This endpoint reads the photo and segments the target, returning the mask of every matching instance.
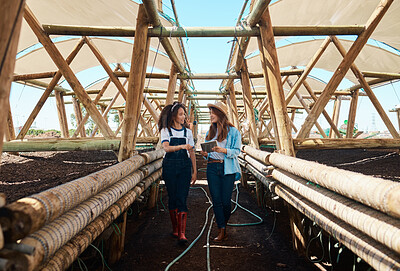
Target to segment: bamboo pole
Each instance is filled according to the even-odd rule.
[[[298,134],[297,138],[304,138],[308,136],[311,129],[313,125],[317,119],[324,109],[330,98],[332,93],[334,92],[344,77],[347,72],[375,29],[390,6],[394,0],[381,0],[379,4],[369,19],[366,24],[365,29],[358,37],[354,43],[353,43],[348,52],[341,62],[328,83],[325,88],[323,94],[319,98],[313,107],[310,113],[307,117],[303,125]]]
[[[165,104],[166,105],[172,104],[174,100],[174,94],[176,90],[177,78],[177,70],[174,64],[172,63],[170,70],[170,74],[168,84],[168,89]]]
[[[9,141],[14,140],[16,139],[15,132],[12,115],[10,104],[8,102],[7,124],[6,135],[6,140]]]
[[[34,15],[27,5],[25,9],[24,17],[27,22],[54,62],[60,70],[65,78],[68,82],[74,91],[93,119],[95,123],[99,126],[104,136],[108,138],[113,138],[114,134],[110,128],[105,122],[100,113],[99,113],[77,78],[63,57],[49,37],[45,33],[43,29]]]
[[[132,203],[152,184],[161,177],[161,170],[158,170],[149,177],[143,180],[144,185],[143,187],[137,186],[125,194],[124,196],[111,206],[67,243],[59,249],[47,263],[43,267],[42,271],[54,271],[58,270],[61,271],[66,270],[87,247],[108,227],[109,227],[116,217],[117,217],[127,210]]]
[[[149,41],[147,37],[148,23],[145,9],[143,5],[139,5],[139,12],[137,17],[135,42],[134,43],[132,56],[131,67],[128,85],[128,91],[126,99],[126,103],[124,119],[125,120],[124,125],[122,128],[121,144],[118,157],[118,161],[122,161],[132,156],[135,146],[139,116],[141,108],[142,102],[145,72],[145,63],[148,63],[146,58],[149,48]]]
[[[149,29],[148,37],[242,37],[259,36],[259,29],[256,27],[243,26],[229,27],[182,27],[154,27]],[[312,26],[284,25],[282,26],[274,26],[273,31],[275,36],[310,36],[323,35],[360,35],[364,29],[364,26],[352,25],[324,25]],[[60,35],[97,36],[107,36],[130,37],[134,37],[136,33],[135,28],[131,27],[118,27],[96,26],[82,26],[66,25],[44,24],[42,25],[48,35]]]
[[[246,60],[243,60],[244,64],[242,67],[241,74],[240,72],[241,77],[241,81],[243,93],[243,101],[245,105],[245,111],[246,117],[249,123],[249,131],[250,145],[254,147],[259,148],[259,147],[256,130],[255,123],[254,107],[250,88],[250,80],[248,76],[248,73]]]
[[[366,235],[351,227],[346,223],[339,220],[334,216],[325,211],[321,208],[310,202],[296,193],[279,185],[275,187],[275,193],[309,218],[314,221],[322,228],[342,243],[357,255],[359,256],[375,269],[378,270],[395,270],[400,268],[399,262],[400,262],[399,256],[392,251]]]
[[[400,75],[399,73],[395,73],[379,72],[366,71],[362,71],[363,76],[366,77],[372,77],[379,78],[392,79],[390,80],[396,79],[400,79]]]
[[[340,194],[353,199],[373,208],[395,217],[400,217],[400,184],[392,181],[365,175],[331,167],[313,162],[291,157],[276,153],[272,153],[269,157],[269,162],[273,165],[281,169],[327,188]]]
[[[291,134],[291,127],[289,121],[290,119],[287,112],[283,89],[282,82],[279,71],[280,71],[278,58],[276,50],[274,37],[272,31],[272,25],[268,9],[266,9],[261,18],[262,18],[259,24],[261,36],[259,44],[263,46],[260,48],[262,65],[264,72],[265,78],[269,80],[265,83],[269,85],[271,93],[271,99],[270,97],[272,116],[276,117],[276,124],[275,137],[279,144],[279,150],[282,150],[286,155],[295,156],[293,145],[293,140]]]
[[[352,200],[337,194],[324,188],[315,186],[309,185],[308,181],[279,169],[274,169],[272,172],[272,177],[299,194],[320,207],[344,221],[358,230],[364,233],[398,253],[400,253],[400,225],[397,219],[393,218],[367,207]]]
[[[360,71],[354,63],[353,63],[350,68],[357,78],[364,89],[375,108],[388,129],[391,134],[393,138],[400,138],[400,136],[391,122],[385,111],[379,102],[377,98],[370,87]],[[333,41],[340,53],[345,59],[346,56],[346,51],[339,41],[336,37],[332,37]]]
[[[74,108],[75,115],[77,124],[81,123],[82,121],[82,113],[79,101],[74,97],[72,97],[72,100]],[[86,137],[86,134],[85,129],[83,126],[79,131],[81,137]]]
[[[69,132],[67,119],[66,114],[65,106],[63,97],[61,92],[54,90],[56,101],[57,110],[58,114],[59,121],[62,137],[67,138],[69,137]]]
[[[346,138],[353,138],[353,133],[355,124],[355,120],[356,116],[357,106],[359,94],[359,90],[355,90],[352,95],[350,105],[348,119],[347,127],[346,132]]]
[[[332,120],[337,128],[338,125],[339,119],[339,118],[341,103],[341,96],[339,96],[335,98],[334,106]],[[330,128],[329,134],[329,138],[334,138],[334,134],[332,128]]]
[[[108,208],[122,197],[130,190],[134,188],[138,183],[151,174],[161,168],[162,158],[150,164],[142,167],[126,177],[120,180],[104,190],[85,201],[73,209],[64,214],[37,231],[22,239],[21,243],[35,247],[35,252],[31,255],[27,256],[29,263],[27,270],[32,270],[49,260],[54,253],[88,225],[92,222]]]
[[[0,214],[2,221],[2,225],[8,225],[3,231],[7,242],[13,242],[25,237],[25,236],[38,230],[48,223],[54,220],[69,210],[86,200],[135,171],[147,163],[150,158],[160,159],[164,154],[164,150],[157,150],[146,156],[136,155],[125,161],[112,166],[79,179],[64,184],[25,198],[20,199],[4,207],[7,211]]]
[[[178,94],[178,102],[182,103],[184,94],[185,94],[185,90],[182,79],[181,81]]]
[[[364,149],[391,149],[400,147],[400,140],[398,139],[381,138],[377,139],[358,139],[354,138],[342,139],[321,139],[312,138],[308,139],[294,139],[295,150],[306,149],[355,149],[359,148]]]
[[[52,78],[56,75],[57,72],[44,72],[40,73],[26,74],[14,75],[13,77],[13,81],[22,81],[35,79]]]
[[[2,151],[3,141],[6,128],[9,104],[9,98],[13,72],[14,72],[15,62],[20,31],[25,2],[24,0],[16,1],[6,0],[2,2],[2,6],[0,10],[0,60],[1,58],[0,67],[0,155]]]

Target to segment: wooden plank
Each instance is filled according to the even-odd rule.
[[[24,17],[27,22],[39,40],[43,45],[45,49],[54,62],[57,66],[71,87],[77,95],[82,104],[83,104],[94,121],[100,128],[103,135],[108,138],[112,138],[115,137],[114,134],[94,105],[70,67],[49,37],[45,33],[43,29],[38,21],[27,5],[25,9]]]
[[[271,19],[269,14],[269,10],[267,9],[262,16],[259,23],[261,35],[259,45],[261,45],[260,52],[261,63],[265,74],[266,86],[268,85],[271,93],[270,101],[271,105],[271,116],[275,116],[276,122],[275,138],[277,141],[277,145],[278,149],[283,151],[286,155],[295,156],[293,145],[293,140],[291,134],[291,130],[290,119],[287,113],[287,111],[282,82],[280,74],[279,63],[276,50],[274,36],[273,36]]]
[[[352,64],[357,57],[382,18],[394,0],[381,0],[377,7],[367,22],[365,29],[354,42],[334,73],[332,77],[326,86],[323,93],[319,98],[313,107],[310,113],[307,117],[303,125],[298,134],[297,138],[304,138],[308,136],[311,129],[313,125],[320,115],[324,109],[330,98],[332,94],[337,88],[349,69]]]
[[[9,108],[9,98],[11,85],[15,64],[18,43],[21,27],[22,18],[24,10],[25,1],[23,0],[18,1],[12,0],[2,1],[0,12],[0,60],[1,58],[0,67],[0,155],[2,151],[3,141],[4,135],[7,129],[7,119]]]

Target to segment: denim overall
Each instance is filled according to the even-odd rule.
[[[188,157],[186,148],[175,152],[170,152],[166,153],[162,163],[163,169],[162,176],[165,182],[167,189],[169,199],[168,200],[168,206],[169,210],[178,209],[178,212],[187,212],[187,207],[186,202],[189,190],[192,173],[192,163],[190,158]],[[171,130],[169,130],[170,138],[169,146],[185,145],[186,141],[187,131],[184,126],[184,138],[179,138],[173,137]]]

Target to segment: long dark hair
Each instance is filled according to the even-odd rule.
[[[226,139],[230,128],[235,126],[230,122],[229,121],[226,115],[221,111],[213,107],[209,109],[216,115],[217,115],[218,119],[217,123],[212,123],[210,126],[208,134],[206,138],[206,140],[210,140],[214,138],[218,129],[217,142],[221,142]]]
[[[177,116],[179,108],[183,108],[184,109],[186,115],[186,109],[183,103],[178,102],[174,102],[173,104],[166,105],[163,109],[159,117],[158,128],[160,132],[163,128],[167,128],[170,131],[172,125],[174,120]]]

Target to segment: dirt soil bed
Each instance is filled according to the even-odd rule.
[[[239,187],[239,203],[264,219],[263,223],[255,226],[237,227],[228,227],[229,239],[222,244],[210,243],[211,270],[318,270],[315,266],[304,258],[298,256],[292,249],[290,232],[284,208],[277,206],[275,210],[257,207],[254,197],[254,186],[251,182],[248,188]],[[8,202],[33,194],[89,174],[116,163],[116,158],[113,152],[100,151],[96,152],[58,152],[24,153],[18,156],[3,153],[0,171],[0,192],[6,193]],[[161,184],[162,194],[156,208],[142,211],[139,216],[128,216],[125,250],[120,261],[110,266],[112,270],[162,270],[186,248],[179,245],[170,235],[169,214],[165,207],[167,200],[165,188]],[[376,151],[354,150],[320,151],[300,151],[297,157],[370,175],[400,181],[400,157],[395,151]],[[197,237],[205,222],[206,211],[209,206],[208,200],[200,188],[190,190],[188,201],[189,212],[188,217],[187,236],[190,242]],[[188,253],[169,270],[207,270],[206,256],[207,233],[209,229],[207,226],[203,235]],[[239,208],[232,216],[230,223],[248,223],[258,220]],[[198,168],[205,168],[204,160],[198,158]],[[215,236],[217,229],[214,222],[211,232],[211,237]],[[199,172],[198,179],[205,181],[205,172]],[[208,191],[204,182],[196,185]],[[352,270],[352,266],[347,267],[339,270]],[[87,261],[96,261],[88,257]],[[209,220],[213,214],[211,210]]]

